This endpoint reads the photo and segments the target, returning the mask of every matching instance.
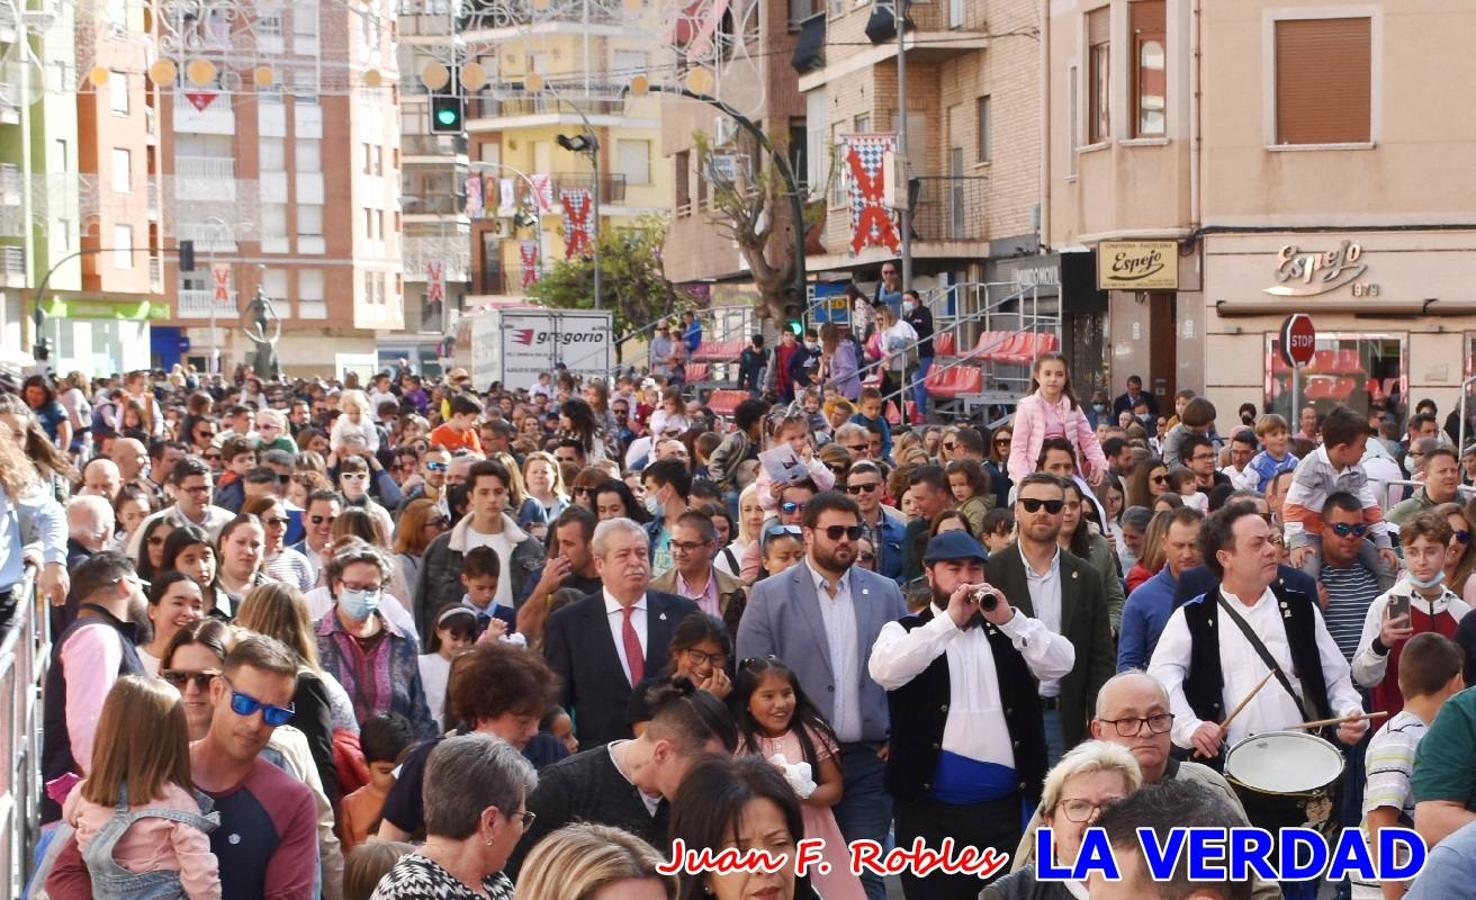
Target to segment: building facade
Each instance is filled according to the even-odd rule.
[[[1474,65],[1465,49],[1476,33],[1468,5],[1457,2],[1331,4],[1290,0],[1220,4],[1186,0],[1052,2],[1047,35],[1049,116],[1044,230],[1051,245],[1065,251],[1094,251],[1100,281],[1111,289],[1108,355],[1114,388],[1135,373],[1165,399],[1183,387],[1205,392],[1227,423],[1243,401],[1291,414],[1292,374],[1276,353],[1279,327],[1288,313],[1308,313],[1318,329],[1317,354],[1298,380],[1300,403],[1325,411],[1333,402],[1397,413],[1425,396],[1450,411],[1472,366],[1476,306],[1463,282],[1476,242],[1476,190],[1464,173],[1475,134],[1440,95]]]

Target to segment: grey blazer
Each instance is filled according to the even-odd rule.
[[[802,687],[830,722],[834,720],[834,670],[812,572],[804,561],[783,573],[755,584],[738,629],[736,651],[739,659],[775,655],[794,671]],[[859,700],[863,741],[880,742],[888,739],[889,721],[886,693],[869,675],[868,664],[873,644],[883,626],[909,614],[895,581],[853,566],[848,575],[857,624],[856,670],[860,681]]]

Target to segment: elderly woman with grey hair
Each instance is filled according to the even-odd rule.
[[[1058,866],[1074,867],[1085,835],[1105,806],[1138,790],[1142,785],[1141,771],[1134,755],[1126,748],[1117,744],[1094,740],[1080,744],[1067,753],[1046,776],[1040,805],[1041,824],[1051,829],[1053,855]],[[1084,882],[1037,881],[1036,863],[1032,861],[986,888],[979,896],[981,900],[1072,900],[1088,897]]]
[[[484,734],[474,733],[445,739],[430,753],[424,785],[426,842],[418,851],[400,859],[378,884],[370,900],[410,900],[414,898],[492,898],[496,900],[513,900],[513,882],[501,871],[534,816],[526,810],[526,800],[538,780],[532,765],[510,744]]]

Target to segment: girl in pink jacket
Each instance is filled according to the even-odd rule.
[[[1032,393],[1020,401],[1015,416],[1013,438],[1008,463],[1009,476],[1017,484],[1033,472],[1044,440],[1053,437],[1065,437],[1073,446],[1078,465],[1089,482],[1094,486],[1100,483],[1107,471],[1107,462],[1091,424],[1074,396],[1065,358],[1061,354],[1049,353],[1036,358],[1032,372]]]

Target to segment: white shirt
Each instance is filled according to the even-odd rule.
[[[1248,465],[1244,469],[1238,470],[1232,465],[1227,465],[1219,471],[1229,478],[1231,486],[1236,490],[1258,490],[1260,474]]]
[[[1175,719],[1171,734],[1175,744],[1188,749],[1192,734],[1202,723],[1191,707],[1182,687],[1190,668],[1192,640],[1182,606],[1173,613],[1153,654],[1148,672],[1168,690]],[[1228,614],[1220,614],[1217,624],[1219,651],[1224,681],[1222,702],[1227,713],[1235,708],[1270,671]],[[1274,677],[1230,724],[1226,738],[1227,747],[1255,734],[1281,729],[1303,721],[1301,710]],[[1257,601],[1248,607],[1222,589],[1221,593],[1261,639],[1269,653],[1290,679],[1293,689],[1301,692],[1300,681],[1294,667],[1279,602],[1268,587]],[[1350,667],[1325,627],[1320,611],[1316,611],[1316,642],[1333,715],[1348,715],[1362,710],[1362,699],[1350,680]]]
[[[419,645],[419,637],[414,620],[399,600],[388,593],[381,593],[380,603],[377,611],[383,615],[385,619],[410,637]],[[328,586],[324,585],[313,589],[304,594],[304,599],[308,606],[310,617],[315,625],[334,608],[335,603]]]
[[[442,717],[450,669],[450,662],[438,653],[421,654],[418,659],[418,667],[430,712],[438,728],[442,728]]]
[[[946,653],[950,679],[950,695],[941,749],[974,760],[1015,768],[1013,748],[1005,721],[997,671],[985,627],[959,629],[949,613],[935,613],[933,620],[908,632],[898,621],[884,625],[872,650],[868,666],[871,677],[886,690],[896,690],[924,672],[940,653]],[[1012,619],[999,628],[1022,655],[1036,679],[1060,679],[1073,669],[1076,653],[1070,641],[1017,610]]]
[[[1058,547],[1045,574],[1036,574],[1021,547],[1020,552],[1033,609],[1038,619],[1053,633],[1060,634],[1062,619],[1062,599],[1060,569],[1060,551]],[[1060,690],[1059,677],[1047,679],[1042,677],[1039,684],[1039,696],[1046,698],[1059,697]]]
[[[825,629],[835,682],[832,723],[837,739],[842,743],[858,742],[863,737],[860,707],[860,680],[862,676],[858,648],[857,622],[852,598],[849,571],[840,579],[834,598],[828,591],[828,582],[807,558],[805,564],[814,584]]]
[[[606,745],[609,752],[616,771],[635,788],[635,784],[621,766],[619,758],[616,754],[616,748],[631,742],[627,739],[614,741]],[[659,795],[649,795],[637,787],[637,792],[650,816],[655,817],[663,798]]]
[[[489,546],[497,553],[500,565],[499,570],[501,574],[498,579],[494,599],[498,605],[510,608],[514,606],[512,595],[511,562],[514,545],[508,536],[506,529],[495,534],[483,534],[468,526],[466,533],[465,553],[478,546]]]
[[[606,589],[602,589],[608,623],[615,648],[628,680],[633,687],[637,682],[631,675],[630,661],[627,656],[623,636],[624,615],[622,604]],[[640,645],[643,659],[649,659],[647,625],[647,598],[644,593],[634,605],[634,611],[631,615],[631,623],[637,635]],[[655,672],[645,671],[645,675],[653,675]]]

